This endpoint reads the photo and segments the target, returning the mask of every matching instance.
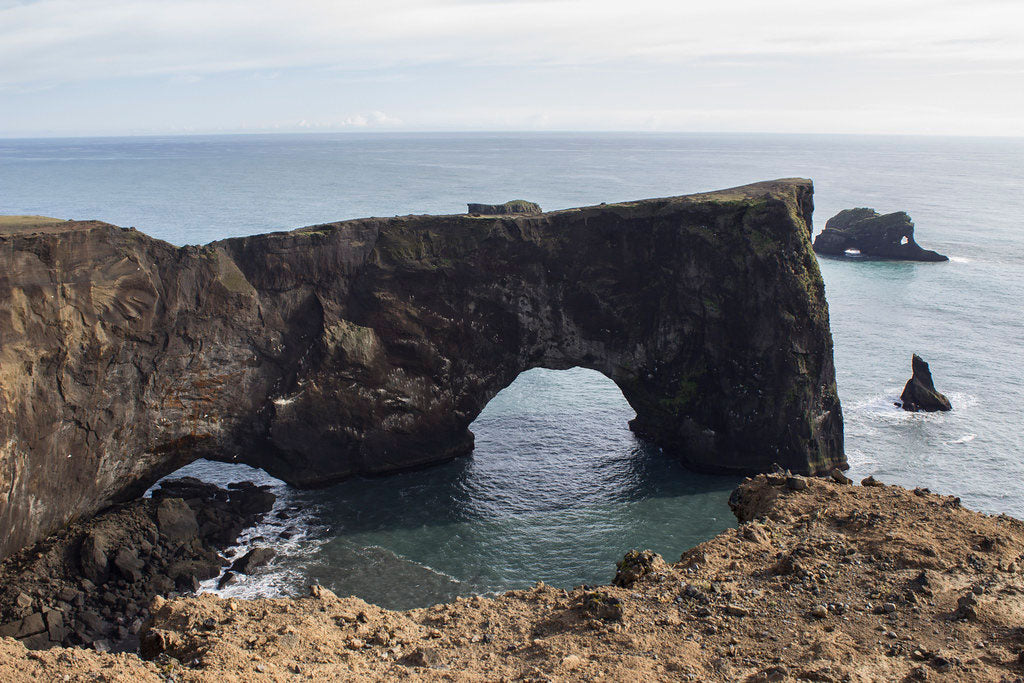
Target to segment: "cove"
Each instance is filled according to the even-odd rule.
[[[319,583],[342,595],[353,595],[395,610],[430,605],[461,595],[484,594],[526,587],[539,580],[560,588],[608,582],[617,560],[632,547],[652,548],[670,558],[736,523],[726,501],[740,478],[695,473],[627,429],[635,414],[612,381],[594,371],[576,368],[563,371],[537,369],[525,372],[490,402],[471,427],[477,441],[472,457],[385,477],[359,477],[325,489],[298,490],[282,485],[276,490],[284,505],[299,508],[284,522],[272,517],[249,535],[249,545],[270,546],[279,552],[273,564],[219,592],[225,596],[254,597],[301,594],[309,583]],[[190,474],[225,482],[252,474],[222,463],[193,463],[175,475]],[[288,528],[306,530],[299,538],[280,539],[276,534]]]

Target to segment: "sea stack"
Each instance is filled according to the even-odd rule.
[[[841,211],[826,222],[825,230],[814,239],[813,247],[815,252],[826,255],[843,256],[852,250],[861,256],[882,259],[940,262],[949,260],[947,256],[919,247],[914,238],[914,223],[906,212],[898,212],[882,215],[870,208],[856,208]]]
[[[934,386],[928,363],[915,353],[912,358],[913,376],[907,383],[900,397],[903,409],[912,412],[923,411],[927,412],[944,411],[949,411],[953,408],[946,396],[936,390]]]

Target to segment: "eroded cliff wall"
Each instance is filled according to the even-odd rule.
[[[0,547],[2,556],[73,519],[138,494],[159,477],[198,457],[247,462],[299,486],[323,485],[359,473],[384,472],[467,454],[474,441],[467,427],[493,396],[529,367],[592,367],[614,380],[637,413],[633,429],[699,469],[745,472],[765,470],[774,462],[800,472],[821,472],[844,463],[841,412],[835,386],[828,315],[821,278],[810,244],[811,182],[792,178],[717,192],[512,217],[420,216],[356,220],[181,248],[106,223],[73,222],[33,229],[0,231]]]

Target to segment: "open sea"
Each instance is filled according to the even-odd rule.
[[[340,134],[324,135],[0,140],[0,214],[40,214],[64,218],[100,218],[181,245],[362,216],[465,212],[467,202],[499,202],[522,197],[549,209],[699,192],[787,176],[811,177],[815,181],[816,229],[841,209],[868,205],[882,212],[906,210],[916,222],[918,243],[952,257],[949,263],[906,263],[822,258],[851,474],[960,496],[968,507],[1024,518],[1024,139],[706,134]],[[273,545],[280,554],[273,565],[221,592],[246,597],[298,593],[311,581],[394,609],[427,605],[461,595],[520,588],[539,580],[559,587],[609,582],[616,562],[630,548],[650,548],[673,560],[685,549],[736,523],[726,502],[738,479],[693,474],[627,430],[633,413],[612,381],[591,370],[526,371],[490,403],[472,427],[478,439],[474,456],[427,469],[378,478],[354,480],[321,490],[295,491],[251,468],[199,461],[179,472],[220,483],[246,478],[273,484],[280,497],[275,510],[234,552],[252,545]],[[951,414],[911,414],[894,407],[916,351],[930,363],[937,387],[953,401]]]

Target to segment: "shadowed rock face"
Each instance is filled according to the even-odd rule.
[[[482,215],[512,215],[516,214],[535,215],[542,213],[541,207],[535,203],[522,200],[514,200],[501,204],[490,204],[468,203],[468,213]]]
[[[912,377],[905,386],[900,398],[902,409],[912,412],[923,411],[929,412],[949,411],[953,408],[947,397],[935,389],[932,377],[928,363],[915,353],[912,358]]]
[[[934,251],[923,249],[914,241],[914,224],[906,212],[898,212],[882,215],[870,208],[845,209],[827,221],[824,231],[814,240],[813,247],[817,253],[828,255],[843,256],[848,249],[857,249],[862,256],[885,259],[908,260],[934,262],[949,261],[948,257]]]
[[[825,472],[844,463],[841,411],[834,381],[831,338],[822,281],[809,243],[813,191],[809,180],[783,180],[706,194],[566,210],[528,217],[417,216],[362,219],[180,248],[132,231],[97,222],[75,222],[30,232],[0,233],[0,555],[39,538],[69,520],[139,494],[155,480],[200,456],[251,464],[298,486],[322,486],[359,473],[382,473],[468,454],[474,445],[468,426],[492,397],[528,368],[592,367],[614,380],[638,414],[632,428],[698,469],[741,472],[766,470],[774,461],[796,472]]]

